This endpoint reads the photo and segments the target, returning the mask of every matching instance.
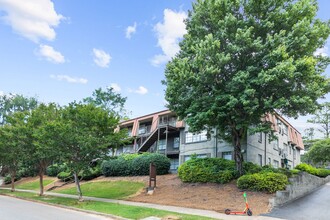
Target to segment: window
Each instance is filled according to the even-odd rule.
[[[177,149],[178,147],[179,149],[180,143],[180,137],[175,137],[174,140],[173,148]]]
[[[279,148],[279,143],[278,139],[275,139],[273,142],[273,148],[274,150],[278,150]]]
[[[296,149],[293,149],[293,159],[296,159]]]
[[[283,143],[283,147],[285,155],[287,156],[288,152],[288,145],[285,143]]]
[[[123,153],[130,153],[132,148],[132,146],[124,146],[123,149]]]
[[[275,168],[279,168],[279,161],[275,160],[273,162]]]
[[[163,140],[159,140],[158,149],[161,150],[165,150],[166,148],[166,139],[161,139]]]
[[[176,159],[171,159],[170,164],[171,164],[170,169],[173,170],[177,170],[179,166],[179,159],[178,159],[174,158]]]
[[[232,160],[232,152],[230,151],[228,152],[222,152],[222,158],[229,160]]]
[[[131,137],[132,137],[132,127],[129,127],[127,131],[128,136]]]
[[[280,119],[278,118],[277,117],[277,122],[278,132],[281,133],[282,127],[282,123]]]
[[[262,155],[260,154],[258,154],[258,161],[260,166],[262,166]]]
[[[268,165],[271,165],[271,158],[268,158]]]
[[[199,158],[205,158],[208,156],[205,154],[197,154],[196,157]],[[185,155],[184,157],[184,161],[190,160],[192,155]]]
[[[138,134],[145,134],[146,133],[146,129],[145,125],[141,125],[140,127],[139,125],[139,129]]]
[[[283,132],[286,136],[288,133],[288,126],[286,125],[284,125]]]
[[[289,153],[291,156],[292,152],[292,147],[290,145],[289,149]]]
[[[258,142],[261,143],[262,143],[262,134],[264,133],[260,132],[258,134]]]
[[[207,132],[205,131],[200,132],[202,133],[193,134],[195,133],[188,132],[186,133],[185,138],[185,143],[191,143],[195,142],[206,141],[207,139]]]

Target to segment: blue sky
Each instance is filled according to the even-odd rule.
[[[141,1],[127,0],[116,1],[100,0],[0,0],[0,34],[1,38],[0,47],[0,93],[16,93],[28,96],[37,96],[39,100],[46,102],[54,102],[64,105],[74,100],[78,101],[91,95],[94,90],[100,87],[104,88],[110,86],[127,98],[126,109],[132,112],[131,118],[165,109],[164,88],[160,81],[164,78],[164,68],[166,63],[179,49],[177,44],[185,32],[185,27],[182,21],[187,15],[187,11],[191,8],[192,0],[145,0]],[[320,7],[318,16],[322,19],[330,19],[330,0],[318,0]],[[304,117],[292,123],[302,130],[306,125]],[[319,52],[330,55],[330,43]]]

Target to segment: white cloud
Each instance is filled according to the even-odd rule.
[[[89,81],[87,79],[81,78],[76,78],[65,75],[50,75],[50,77],[59,81],[65,81],[71,83],[76,83],[85,84]]]
[[[164,9],[164,23],[157,23],[154,28],[156,32],[158,40],[158,46],[162,48],[163,54],[159,54],[154,57],[151,62],[155,67],[170,60],[175,54],[179,52],[180,48],[178,44],[180,39],[182,39],[183,35],[187,33],[186,28],[184,21],[187,17],[186,13],[182,11],[178,12],[173,11],[169,9]]]
[[[54,49],[53,47],[46,45],[40,45],[39,48],[38,55],[39,55],[45,58],[49,61],[55,63],[64,63],[65,61],[65,59],[63,55],[59,52],[55,50]]]
[[[148,89],[142,86],[139,86],[138,89],[134,90],[132,89],[128,89],[128,92],[135,93],[139,94],[144,95],[148,93]]]
[[[109,54],[102,50],[98,49],[93,48],[95,49],[93,49],[94,60],[95,64],[99,66],[99,67],[106,68],[109,66],[110,61],[112,58]]]
[[[29,39],[37,43],[40,39],[51,40],[55,40],[56,34],[54,28],[58,26],[60,22],[64,17],[55,11],[53,2],[50,0],[0,0],[0,11],[5,11],[6,15],[2,17],[6,23],[11,26],[13,30],[24,37]]]
[[[137,23],[135,21],[133,26],[128,26],[126,29],[126,38],[129,39],[130,39],[132,35],[136,32]]]
[[[318,48],[314,53],[315,56],[319,56],[319,55],[324,57],[329,56],[328,52],[329,54],[328,47],[324,46],[326,47],[320,48]]]
[[[115,83],[111,83],[110,87],[114,90],[112,91],[119,92],[121,91],[121,87],[117,84]]]

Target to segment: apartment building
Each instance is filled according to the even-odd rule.
[[[177,120],[177,116],[173,111],[166,110],[124,121],[120,125],[120,129],[128,129],[128,135],[132,137],[132,143],[128,145],[120,147],[116,150],[116,155],[124,153],[157,152],[166,155],[171,161],[171,170],[175,172],[180,164],[190,159],[191,155],[195,154],[199,157],[219,157],[232,160],[234,149],[232,144],[215,137],[215,135],[208,137],[206,131],[202,131],[198,133],[189,132],[189,125],[182,121]],[[300,133],[282,117],[278,115],[267,115],[266,120],[272,122],[272,127],[278,139],[271,140],[268,134],[262,133],[248,134],[246,138],[242,142],[242,152],[244,160],[261,165],[271,165],[275,167],[283,167],[288,166],[290,169],[300,163],[300,152],[304,147]]]

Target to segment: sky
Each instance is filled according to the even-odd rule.
[[[63,105],[91,96],[94,89],[111,87],[123,96],[127,97],[126,108],[132,118],[166,109],[164,95],[165,87],[160,83],[164,78],[164,70],[166,63],[180,50],[178,43],[186,32],[183,21],[191,7],[193,0],[123,0],[119,1],[99,0],[0,0],[0,94],[13,93],[31,97],[36,97],[43,102],[53,102]],[[330,19],[330,0],[318,0],[319,4],[318,17],[324,20]],[[312,126],[306,123],[307,117],[301,117],[297,120],[289,119],[290,122],[302,132],[307,127]],[[330,39],[325,47],[317,52],[326,55],[330,54]],[[330,101],[329,95],[322,101]],[[329,67],[325,74],[330,75]]]

